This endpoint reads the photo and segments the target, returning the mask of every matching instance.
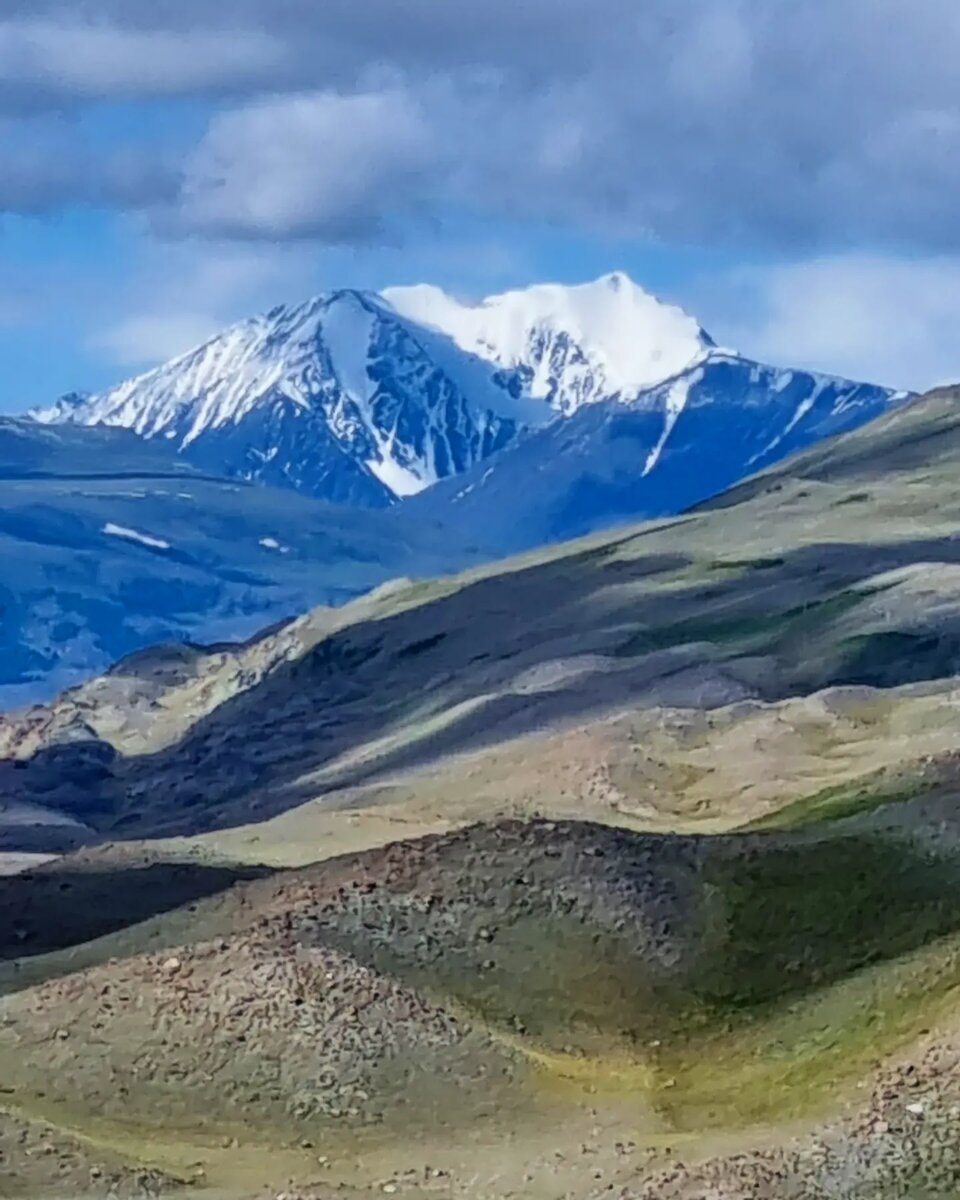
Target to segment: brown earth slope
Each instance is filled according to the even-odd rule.
[[[736,1146],[756,1196],[767,1165],[818,1188],[841,1166],[859,1184],[889,1177],[891,1155],[908,1174],[922,1169],[960,1186],[960,1147],[943,1136],[960,1089],[954,992],[960,984],[960,863],[898,836],[811,830],[716,837],[642,835],[601,825],[560,822],[510,822],[393,846],[259,879],[87,944],[83,969],[58,952],[34,959],[29,976],[8,975],[0,1008],[0,1072],[11,1111],[49,1122],[152,1168],[185,1178],[199,1161],[210,1187],[310,1182],[321,1150],[335,1179],[361,1188],[439,1163],[453,1195],[531,1184],[536,1195],[587,1194],[601,1170],[647,1197],[679,1147],[687,1158],[682,1184],[740,1178],[718,1149]],[[571,1137],[594,1149],[566,1172],[555,1157]],[[509,1162],[489,1165],[489,1147],[510,1145]],[[822,1164],[812,1149],[826,1138],[833,1148]],[[925,1104],[925,1124],[907,1105]]]

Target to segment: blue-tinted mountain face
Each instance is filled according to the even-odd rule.
[[[72,394],[28,421],[0,426],[0,549],[18,566],[3,580],[5,682],[24,683],[94,669],[150,641],[243,636],[267,620],[322,602],[336,603],[394,575],[430,575],[632,519],[677,513],[823,437],[853,429],[906,397],[881,387],[756,363],[718,346],[694,319],[616,274],[578,287],[539,285],[467,305],[428,285],[376,293],[338,291],[243,322],[186,355],[101,395]]]

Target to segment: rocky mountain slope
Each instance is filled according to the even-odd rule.
[[[960,663],[960,394],[943,390],[778,465],[694,511],[428,583],[392,584],[337,609],[312,612],[241,646],[142,653],[118,671],[0,723],[1,804],[77,823],[87,847],[1,882],[0,945],[0,1121],[48,1125],[201,1194],[378,1194],[740,1200],[946,1198],[960,1187],[960,1012],[960,772],[956,752]],[[16,1187],[55,1196],[49,1177],[19,1153],[10,1168]],[[41,852],[19,825],[3,830],[8,848]],[[56,897],[75,915],[54,938]]]
[[[405,504],[399,515],[406,527],[415,528],[420,520],[442,520],[459,537],[508,553],[575,537],[633,519],[676,514],[715,495],[803,447],[864,424],[904,398],[875,387],[797,371],[783,371],[714,350],[694,366],[636,396],[631,402],[610,401],[580,408],[566,421],[556,421],[528,435],[461,477],[443,482]]]
[[[492,555],[542,540],[559,539],[627,517],[678,511],[819,437],[857,426],[903,397],[881,387],[763,366],[718,348],[692,317],[658,301],[619,272],[582,286],[538,285],[466,305],[429,286],[390,289],[382,294],[341,290],[246,321],[184,356],[99,396],[72,395],[34,415],[40,422],[121,425],[149,439],[162,439],[204,470],[293,489],[339,503],[381,508],[431,488],[431,499],[414,512],[446,520],[448,506],[475,541],[487,515],[493,520],[485,542]],[[463,486],[432,487],[465,475]]]
[[[335,508],[307,497],[207,475],[172,452],[167,442],[146,442],[125,431],[102,428],[46,427],[23,420],[0,419],[0,555],[4,564],[0,584],[0,708],[48,697],[64,686],[102,670],[130,652],[158,641],[206,641],[249,636],[269,621],[290,616],[316,603],[338,604],[395,575],[421,570],[434,573],[468,557],[433,528],[404,536],[378,512]]]
[[[206,1183],[236,1197],[298,1184],[306,1195],[330,1185],[456,1197],[513,1194],[751,1197],[949,1195],[960,1179],[960,1149],[950,1135],[950,1113],[960,1097],[958,1028],[948,998],[957,978],[960,870],[956,855],[914,848],[902,840],[840,833],[714,838],[638,834],[589,823],[534,820],[479,826],[441,837],[409,841],[261,879],[87,944],[82,968],[59,955],[21,958],[0,1002],[0,1054],[9,1119],[69,1116],[79,1134],[96,1128],[98,1145],[149,1161],[151,1191]],[[785,1146],[770,1134],[786,1118],[792,1129]],[[2,898],[7,902],[32,885],[20,877]],[[21,1180],[38,1174],[14,1159]]]

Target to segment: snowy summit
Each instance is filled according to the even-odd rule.
[[[527,390],[532,397],[548,400],[559,412],[572,413],[579,405],[614,395],[631,395],[682,371],[701,359],[715,344],[694,319],[680,309],[660,302],[618,271],[590,283],[570,287],[554,284],[542,284],[489,297],[475,305],[461,304],[439,289],[428,285],[387,289],[382,295],[404,316],[446,333],[463,351],[527,375]]]

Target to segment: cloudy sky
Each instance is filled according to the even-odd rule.
[[[73,388],[98,388],[189,347],[230,320],[334,286],[374,287],[429,280],[471,297],[538,279],[583,280],[616,267],[695,313],[718,340],[760,357],[916,388],[960,377],[960,4],[946,0],[230,0],[3,0],[0,15],[0,408],[13,411]]]

